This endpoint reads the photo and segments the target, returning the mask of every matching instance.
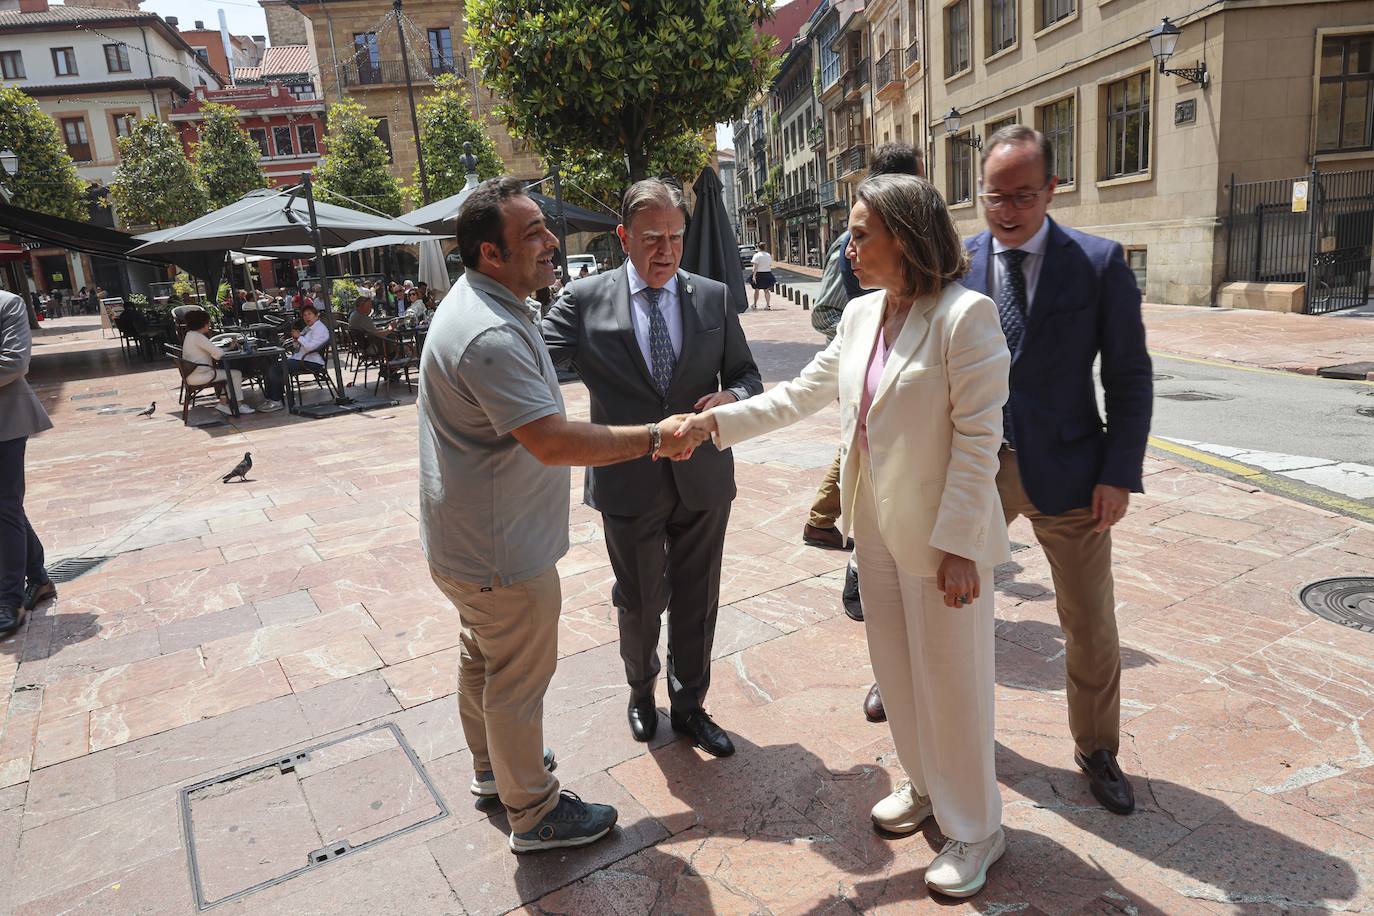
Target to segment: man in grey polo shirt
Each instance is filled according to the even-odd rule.
[[[510,847],[515,853],[589,844],[607,834],[616,822],[616,810],[560,792],[551,753],[543,747],[542,702],[556,665],[561,590],[555,563],[568,551],[571,465],[605,465],[651,455],[670,458],[700,444],[702,438],[675,438],[681,416],[645,425],[617,427],[567,421],[556,372],[542,340],[534,291],[553,283],[557,240],[518,179],[489,179],[471,193],[460,210],[456,232],[466,273],[450,290],[430,327],[420,369],[419,430],[421,537],[434,580],[459,611],[461,627],[458,709],[474,764],[473,794],[501,799],[511,824]]]

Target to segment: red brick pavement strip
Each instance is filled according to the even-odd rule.
[[[457,636],[453,612],[429,582],[415,536],[414,405],[314,423],[271,414],[217,429],[184,429],[174,411],[176,380],[170,371],[107,359],[89,332],[36,359],[34,375],[58,427],[30,443],[28,509],[56,557],[100,548],[117,556],[69,585],[0,651],[0,913],[192,913],[176,800],[178,787],[381,721],[396,721],[453,809],[450,818],[222,908],[225,913],[494,913],[525,906],[533,913],[763,912],[820,914],[935,910],[919,878],[940,844],[935,826],[907,840],[882,840],[867,827],[867,810],[900,777],[887,728],[864,722],[858,705],[871,677],[862,627],[842,616],[837,596],[845,556],[798,545],[798,530],[836,432],[833,410],[741,451],[710,707],[740,747],[735,758],[710,761],[663,729],[649,749],[629,739],[604,546],[594,512],[574,508],[558,672],[546,703],[546,730],[567,787],[622,809],[616,838],[585,851],[517,859],[504,850],[504,818],[470,806],[471,767],[453,703]],[[1098,809],[1073,766],[1064,715],[1063,651],[1044,554],[1030,546],[997,573],[998,761],[1010,848],[982,897],[960,909],[1028,913],[1206,913],[1310,907],[1356,912],[1374,909],[1374,759],[1368,741],[1374,693],[1374,637],[1314,618],[1296,606],[1293,589],[1318,576],[1369,573],[1374,563],[1374,528],[1151,457],[1146,493],[1115,532],[1123,658],[1124,768],[1134,776],[1141,810],[1124,819]],[[768,381],[792,374],[820,343],[800,312],[750,313],[745,326]],[[249,482],[225,486],[216,479],[248,449],[255,455]],[[158,400],[153,419],[78,409],[107,404],[142,406]],[[566,387],[571,413],[586,416],[586,393]],[[1012,538],[1031,544],[1029,528],[1018,522]]]

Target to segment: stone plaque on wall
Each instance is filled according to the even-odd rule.
[[[1175,125],[1194,123],[1196,119],[1196,100],[1192,99],[1178,101],[1175,105],[1174,121]]]

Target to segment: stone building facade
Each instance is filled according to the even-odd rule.
[[[393,175],[410,184],[418,160],[407,95],[400,37],[392,3],[387,0],[322,0],[298,6],[310,21],[325,100],[332,103],[346,96],[359,101],[369,116],[380,120],[379,131],[391,152]],[[525,179],[539,178],[544,172],[543,163],[525,144],[514,141],[492,112],[497,101],[478,79],[476,70],[468,65],[472,55],[463,40],[465,27],[464,4],[434,0],[412,0],[403,7],[402,17],[409,67],[417,102],[432,90],[434,76],[454,72],[467,79],[477,114],[485,120],[487,131],[510,174]]]

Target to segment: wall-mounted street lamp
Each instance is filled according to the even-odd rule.
[[[1166,63],[1173,56],[1181,33],[1180,29],[1166,18],[1150,34],[1149,41],[1152,55],[1157,62],[1159,71],[1163,75],[1177,76],[1196,84],[1205,87],[1208,81],[1208,74],[1205,61],[1201,61],[1194,67],[1168,69]]]
[[[975,150],[981,150],[982,144],[981,138],[975,132],[971,132],[969,137],[955,136],[959,130],[961,121],[961,115],[957,108],[952,107],[945,117],[944,122],[946,133],[950,140],[967,145]]]

